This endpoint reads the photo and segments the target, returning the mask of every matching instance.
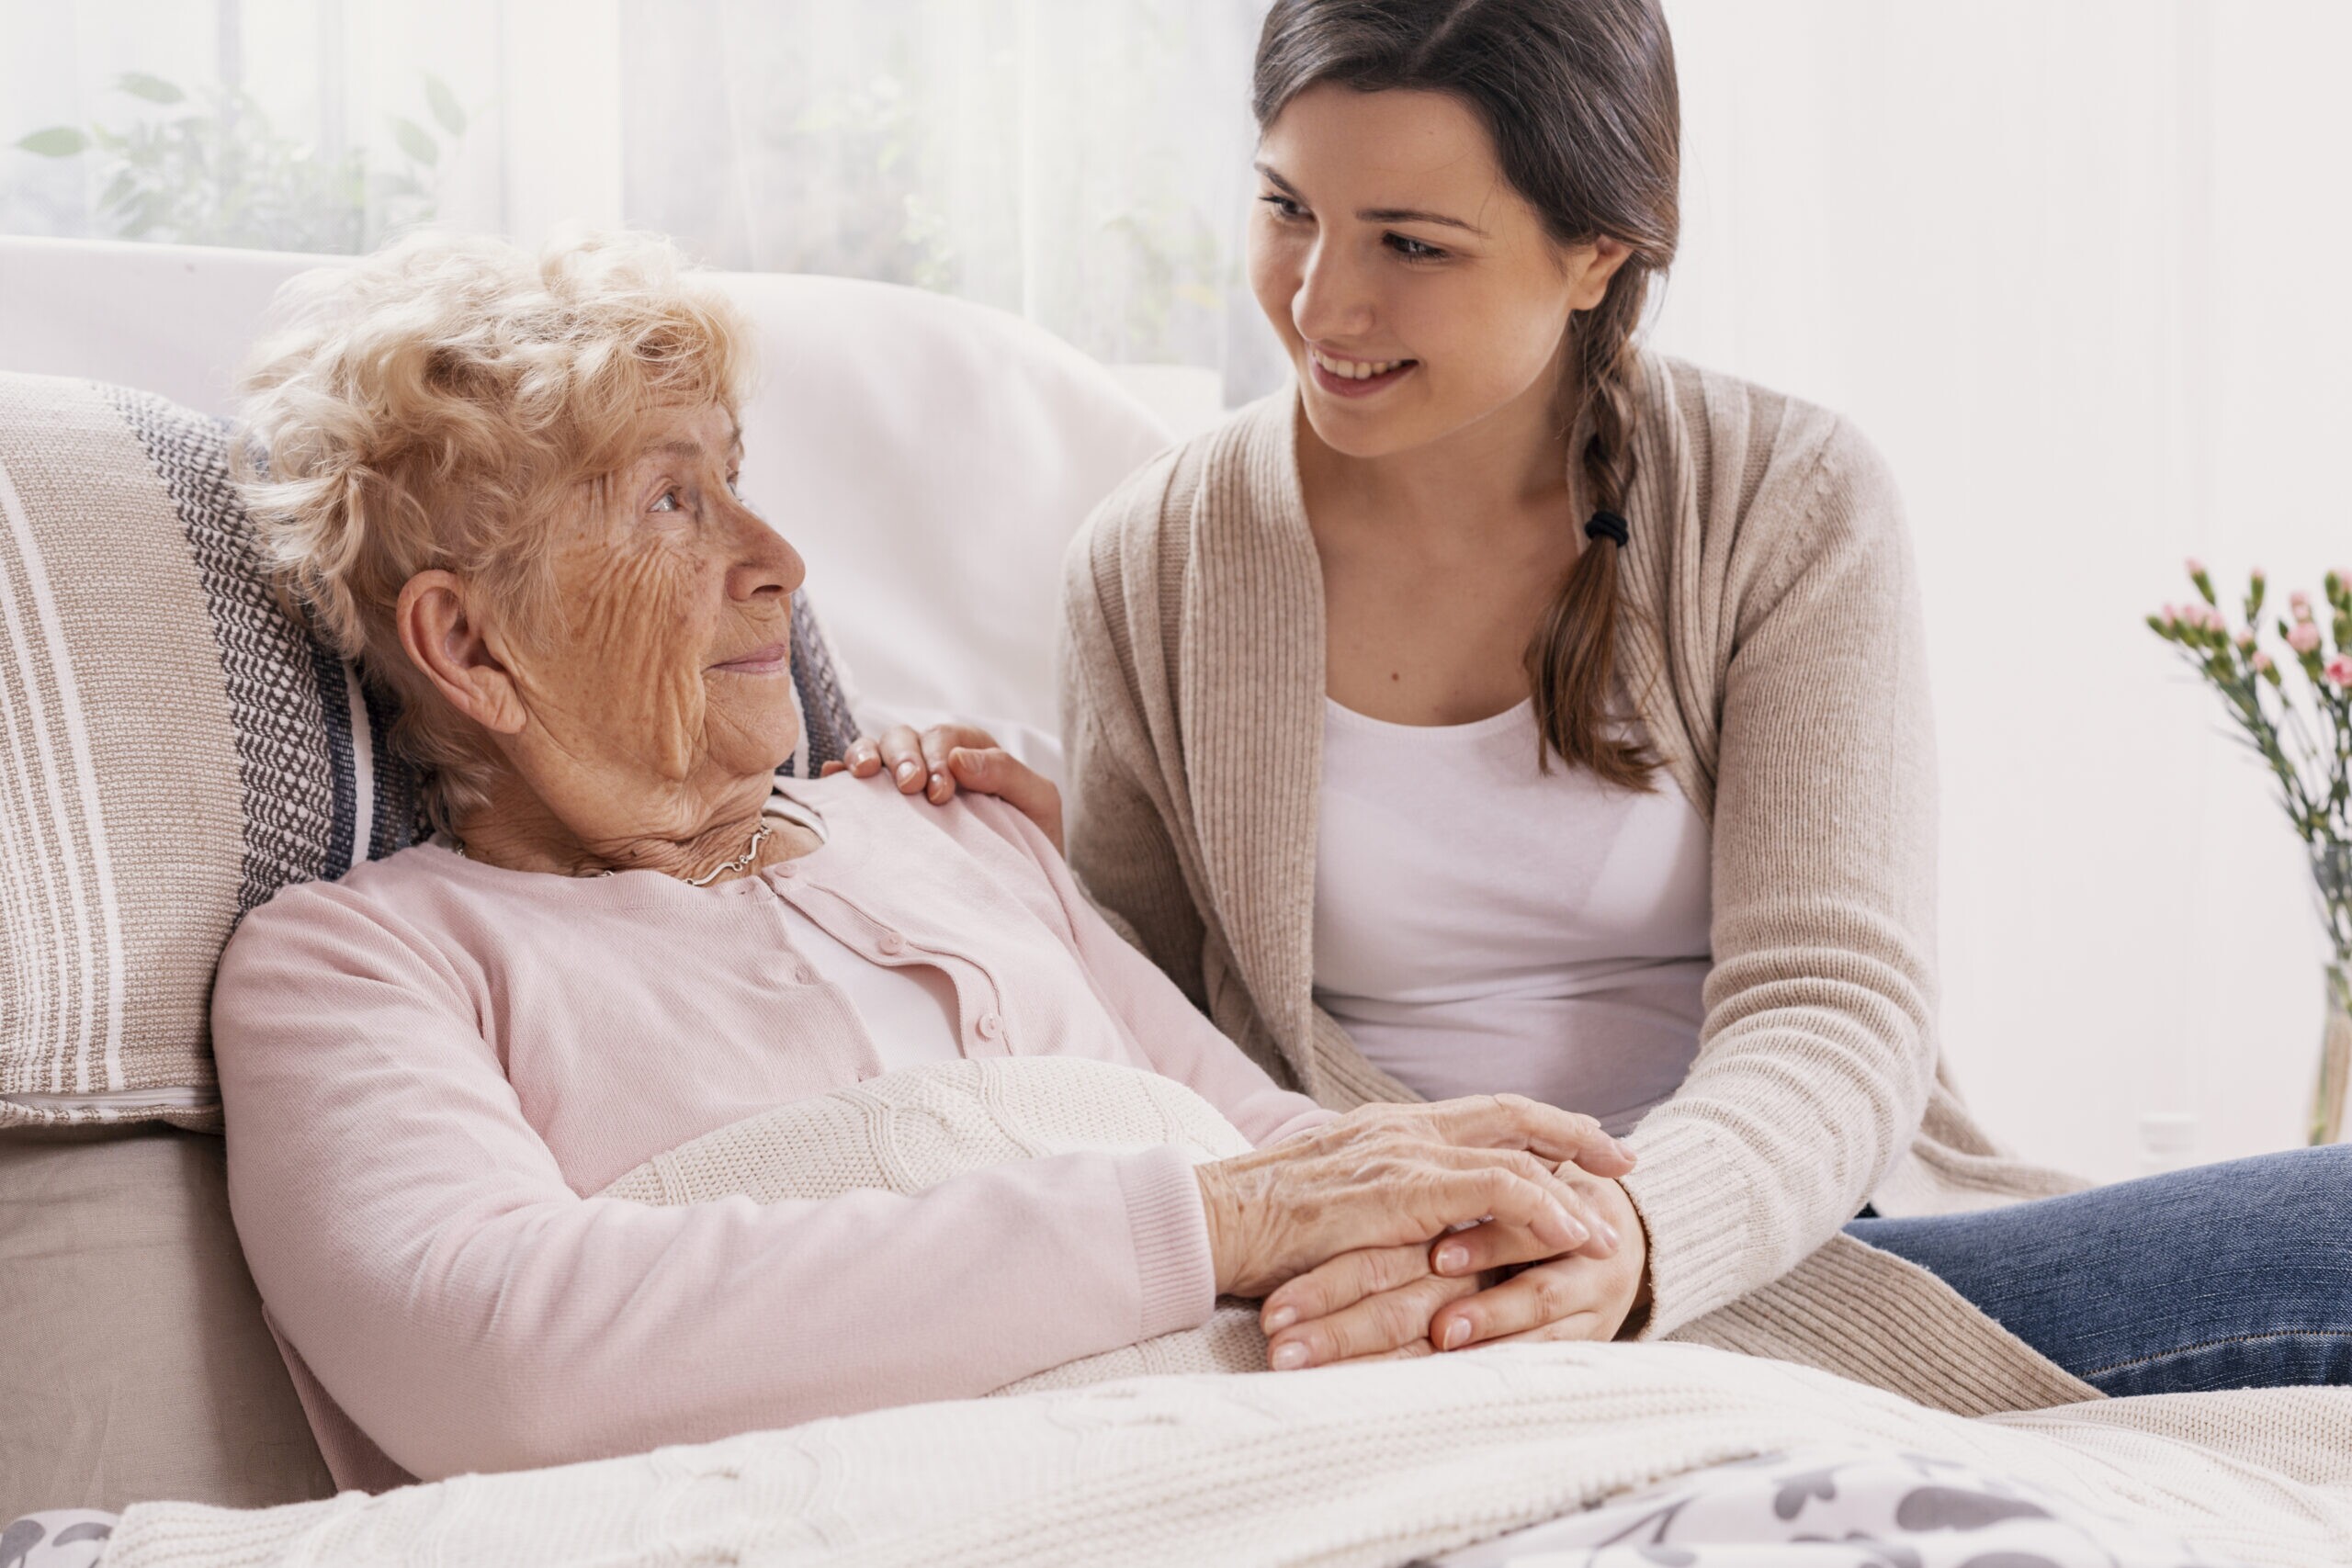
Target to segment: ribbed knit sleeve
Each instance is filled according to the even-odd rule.
[[[1848,1222],[1917,1134],[1934,1075],[1935,758],[1917,589],[1896,492],[1878,455],[1849,427],[1818,415],[1826,426],[1809,465],[1795,466],[1767,501],[1785,513],[1762,554],[1732,556],[1728,581],[1731,656],[1723,678],[1713,843],[1713,954],[1700,1053],[1682,1088],[1628,1139],[1640,1161],[1625,1183],[1649,1229],[1653,1307],[1645,1333],[1659,1336],[1783,1275]]]
[[[1166,1145],[1125,1158],[1119,1168],[1136,1264],[1141,1312],[1135,1337],[1137,1342],[1201,1325],[1215,1306],[1215,1271],[1197,1176],[1182,1150]]]
[[[1130,592],[1153,593],[1153,582],[1132,582],[1125,566],[1130,556],[1148,562],[1155,554],[1169,475],[1165,460],[1147,466],[1099,506],[1067,551],[1057,655],[1061,725],[1068,776],[1065,801],[1069,863],[1081,887],[1105,916],[1170,978],[1196,1008],[1206,1009],[1202,953],[1205,930],[1170,825],[1177,806],[1168,775],[1177,760],[1163,757],[1148,712],[1145,691],[1163,689],[1168,679],[1148,620],[1139,647],[1127,611]],[[1146,609],[1155,621],[1156,598]]]

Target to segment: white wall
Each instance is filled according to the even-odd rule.
[[[2141,1117],[2194,1116],[2193,1157],[2222,1158],[2298,1143],[2320,1033],[2322,942],[2299,846],[2255,767],[2221,732],[2221,710],[2140,623],[2158,602],[2185,596],[2179,558],[2203,554],[2225,582],[2265,564],[2279,594],[2352,552],[2335,460],[2352,419],[2352,316],[2341,265],[2351,238],[2352,106],[2339,75],[2352,51],[2352,8],[2319,1],[2231,4],[2004,0],[1934,6],[1857,0],[1667,0],[1681,65],[1686,126],[1685,248],[1657,329],[1657,344],[1849,412],[1886,452],[1904,485],[1924,577],[1942,755],[1946,1046],[1989,1123],[2025,1152],[2109,1178],[2143,1168]]]

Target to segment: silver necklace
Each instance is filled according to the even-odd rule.
[[[682,879],[690,886],[700,887],[707,886],[722,875],[747,868],[754,862],[763,842],[773,829],[763,821],[756,827],[745,852],[736,859],[718,866],[701,877]],[[469,858],[464,840],[453,834],[451,839],[456,853],[461,858]],[[593,874],[595,878],[611,877],[616,874],[614,868],[606,868]]]

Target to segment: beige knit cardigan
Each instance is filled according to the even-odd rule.
[[[1653,747],[1713,831],[1713,958],[1700,1050],[1682,1089],[1632,1134],[1639,1167],[1625,1184],[1649,1231],[1653,1303],[1645,1332],[1801,1360],[1966,1415],[2097,1397],[1922,1269],[1839,1234],[1867,1198],[1884,1213],[1942,1212],[2074,1190],[2080,1182],[2007,1159],[1969,1118],[1939,1061],[1935,1032],[1936,808],[1932,730],[1915,573],[1895,488],[1876,451],[1838,416],[1731,378],[1649,355],[1639,367],[1630,543],[1623,549],[1622,665]],[[1088,890],[1223,1029],[1272,1071],[1333,1106],[1416,1097],[1365,1059],[1312,998],[1312,918],[1326,643],[1322,580],[1297,478],[1295,394],[1284,392],[1153,460],[1099,507],[1068,557],[1061,694],[1070,770],[1069,855]]]

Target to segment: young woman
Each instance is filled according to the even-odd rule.
[[[1971,1123],[1940,1068],[1935,1028],[1935,770],[1916,587],[1894,487],[1875,451],[1835,414],[1635,347],[1645,298],[1677,245],[1679,107],[1669,39],[1654,0],[1277,0],[1256,63],[1260,196],[1250,235],[1250,276],[1298,384],[1148,465],[1101,508],[1069,557],[1064,676],[1072,861],[1093,897],[1255,1058],[1329,1104],[1512,1089],[1628,1129],[1640,1163],[1597,1199],[1630,1244],[1611,1258],[1545,1260],[1497,1230],[1334,1260],[1267,1300],[1276,1366],[1525,1336],[1685,1336],[1809,1361],[1967,1410],[2177,1389],[2352,1380],[2352,1160],[2314,1150],[2064,1197],[2077,1183],[2011,1163]],[[899,732],[855,760],[900,767],[903,788],[997,788],[1051,816],[1052,796],[971,732]]]

